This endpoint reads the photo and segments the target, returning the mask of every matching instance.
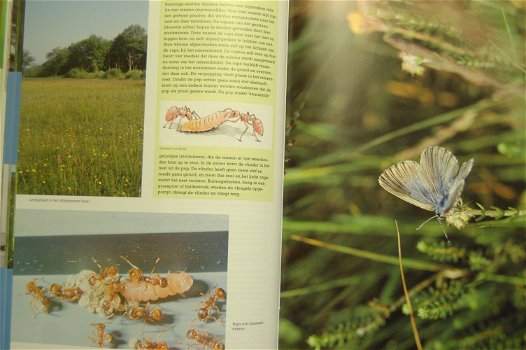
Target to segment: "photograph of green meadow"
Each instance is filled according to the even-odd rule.
[[[23,77],[21,87],[18,173],[17,180],[18,193],[32,195],[74,195],[79,196],[140,197],[141,186],[145,80],[147,34],[145,29],[139,24],[112,23],[110,14],[123,8],[109,2],[81,2],[77,3],[29,2],[26,7],[26,23],[25,32],[28,45],[24,44],[23,65]],[[62,14],[82,16],[83,12],[99,14],[100,18],[82,22],[88,32],[103,31],[106,26],[110,32],[119,33],[108,40],[98,33],[80,37],[65,47],[48,48],[42,63],[37,64],[32,52],[40,47],[31,40],[40,33],[35,23],[41,23],[28,17],[34,12],[49,17],[45,25],[50,26],[60,20],[53,19]],[[147,17],[147,7],[143,6],[134,11],[141,16]],[[51,40],[55,36],[45,36]],[[52,11],[47,5],[55,7]]]
[[[135,197],[140,195],[143,127],[144,95],[144,80],[43,78],[45,79],[23,79],[22,89],[18,176],[18,194],[54,195],[111,196]]]

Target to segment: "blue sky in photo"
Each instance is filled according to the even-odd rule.
[[[112,39],[132,24],[138,24],[147,29],[148,11],[148,0],[61,0],[27,0],[25,11],[24,48],[36,59],[34,63],[39,64],[45,62],[46,54],[56,47],[65,48],[71,44],[87,38],[93,34],[101,36],[105,39]]]

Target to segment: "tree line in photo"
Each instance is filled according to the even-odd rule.
[[[146,29],[139,25],[135,24],[128,27],[113,39],[109,40],[93,34],[87,38],[71,44],[67,48],[56,47],[46,54],[46,61],[38,66],[34,64],[35,59],[26,49],[23,53],[23,76],[28,77],[49,77],[60,76],[74,78],[118,78],[124,76],[130,78],[143,78],[146,66],[147,38]]]

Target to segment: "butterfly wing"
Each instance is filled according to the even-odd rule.
[[[458,161],[452,153],[441,147],[435,146],[427,148],[422,152],[420,162],[421,168],[424,173],[426,187],[433,193],[432,197],[435,205],[439,206],[444,197],[448,195],[450,190],[454,184],[455,179],[459,171]]]
[[[470,160],[464,163],[463,164],[460,169],[456,177],[455,181],[463,181],[467,177],[471,170],[473,166],[474,161],[475,160],[471,159]]]
[[[435,212],[440,215],[443,216],[454,206],[460,196],[464,185],[465,179],[471,170],[473,164],[473,160],[464,163],[459,171],[458,161],[452,153],[442,147],[434,146],[425,149],[422,153],[420,163],[422,171],[425,172],[426,186],[432,193],[431,198],[435,205]]]
[[[423,209],[431,211],[443,216],[454,206],[461,194],[467,176],[471,170],[473,163],[472,159],[464,163],[459,171],[458,161],[452,153],[441,147],[433,146],[425,149],[421,155],[420,164],[413,161],[403,161],[392,166],[382,173],[379,179],[380,185],[386,190],[399,198]]]
[[[387,191],[405,201],[423,209],[430,211],[435,211],[436,206],[430,198],[431,194],[425,183],[427,181],[420,165],[413,161],[403,161],[391,166],[382,173],[379,178],[379,184]]]
[[[439,213],[441,216],[445,216],[457,202],[463,189],[465,183],[465,179],[471,170],[474,161],[471,159],[463,164],[455,178],[447,196],[445,201],[444,201]]]

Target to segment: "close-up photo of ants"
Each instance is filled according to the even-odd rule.
[[[24,314],[32,319],[38,328],[45,329],[52,323],[56,324],[60,320],[73,325],[78,340],[71,344],[104,348],[165,349],[191,349],[195,345],[216,350],[224,349],[226,307],[227,293],[222,287],[211,287],[202,279],[195,279],[192,275],[199,276],[204,274],[190,274],[183,271],[171,272],[164,274],[157,273],[154,266],[149,274],[144,272],[125,257],[121,256],[123,262],[131,267],[126,273],[121,273],[116,265],[105,266],[92,256],[94,270],[82,270],[77,273],[65,277],[60,276],[24,277],[26,300],[25,310],[16,309],[18,315]],[[80,334],[83,330],[88,334],[84,339]],[[48,282],[52,277],[54,282]]]
[[[123,230],[130,232],[144,229],[139,222],[155,222],[157,232],[79,235],[68,223],[54,224],[51,230],[57,234],[53,236],[32,236],[30,229],[17,240],[17,263],[14,269],[11,341],[13,349],[83,347],[133,349],[224,349],[226,342],[228,233],[228,218],[224,216],[202,215],[151,215],[137,213],[104,215],[83,213],[98,221],[99,228],[120,225]],[[26,215],[36,217],[33,211],[22,212],[19,216],[22,222]],[[162,232],[176,225],[181,232]],[[61,216],[63,212],[57,211],[56,215]]]

